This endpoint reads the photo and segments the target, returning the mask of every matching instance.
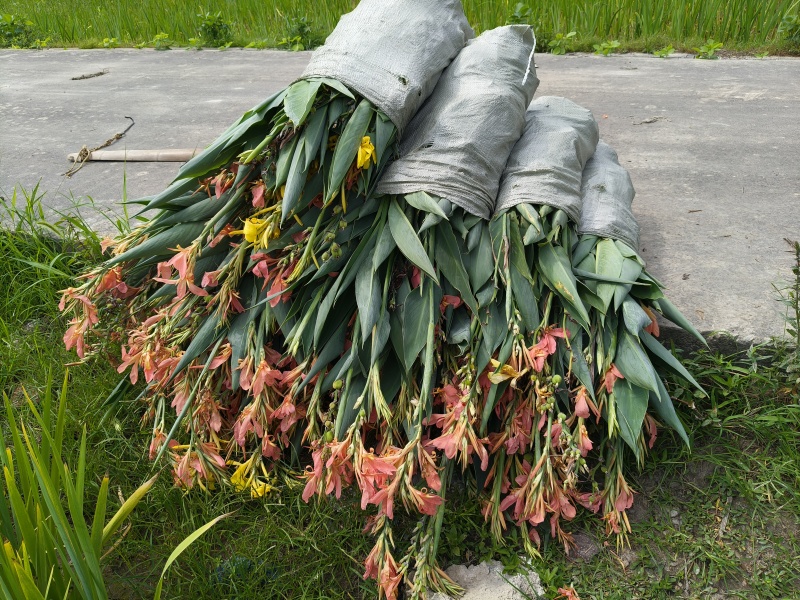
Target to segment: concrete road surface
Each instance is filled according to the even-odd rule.
[[[732,59],[703,61],[680,55],[661,60],[647,55],[536,57],[541,95],[564,95],[592,110],[600,125],[602,137],[618,151],[622,164],[629,169],[638,194],[633,208],[642,228],[641,252],[653,273],[665,283],[674,302],[702,332],[728,331],[744,343],[783,333],[783,320],[772,286],[790,277],[791,259],[785,239],[800,239],[800,59]],[[125,173],[129,199],[163,190],[177,169],[175,164],[131,163],[127,164],[91,163],[70,179],[60,175],[67,169],[66,154],[100,144],[127,126],[126,115],[137,123],[113,149],[202,148],[242,112],[298,77],[311,54],[259,51],[48,50],[44,51],[0,51],[0,193],[8,198],[17,184],[28,189],[38,183],[50,208],[66,211],[71,205],[70,197],[91,196],[100,208],[118,211]],[[108,224],[94,215],[93,224],[108,229]],[[100,72],[105,74],[83,80],[73,78]]]

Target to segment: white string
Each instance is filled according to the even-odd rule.
[[[531,65],[533,60],[536,47],[536,38],[535,31],[531,27],[533,35],[533,46],[529,58],[526,71],[523,79],[522,84],[524,86],[526,82],[531,69]]]

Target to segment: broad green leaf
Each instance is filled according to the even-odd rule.
[[[95,507],[91,530],[91,536],[94,553],[99,557],[102,553],[102,536],[104,525],[109,485],[109,479],[106,474],[102,480]]]
[[[308,170],[314,160],[317,158],[321,144],[327,144],[325,137],[327,122],[327,115],[328,107],[324,106],[317,109],[312,113],[307,125],[305,135],[305,158],[303,166],[303,170]]]
[[[642,265],[635,260],[625,257],[622,266],[620,277],[623,280],[627,280],[635,283],[642,271]],[[628,296],[633,283],[626,283],[616,287],[614,294],[614,307],[617,311]]]
[[[335,436],[337,440],[341,440],[347,431],[354,422],[358,413],[356,404],[366,389],[366,379],[360,375],[354,375],[345,387],[340,402],[335,425]]]
[[[396,130],[395,125],[386,117],[382,113],[378,112],[375,124],[376,126],[376,139],[374,144],[376,151],[376,157],[378,165],[387,163],[385,154],[388,150],[390,145],[395,138]]]
[[[612,239],[603,239],[596,245],[596,262],[595,273],[602,277],[620,278],[624,258],[620,253]],[[617,285],[615,284],[600,282],[597,286],[596,293],[607,309],[602,312],[606,312],[614,296]]]
[[[206,176],[209,172],[230,162],[230,158],[236,155],[241,149],[241,144],[236,144],[252,129],[263,127],[267,113],[278,106],[284,99],[287,90],[282,90],[267,99],[254,109],[246,113],[236,122],[232,125],[209,146],[202,152],[183,165],[178,172],[178,179],[190,177]]]
[[[447,216],[434,198],[422,191],[419,191],[404,195],[405,201],[410,205],[419,210],[436,215],[446,220]]]
[[[620,252],[625,258],[629,258],[634,260],[641,261],[641,260],[636,251],[629,246],[625,243],[619,240],[614,240],[614,242]]]
[[[541,317],[539,312],[537,299],[531,282],[512,264],[509,269],[511,277],[511,289],[513,290],[514,302],[522,317],[523,323],[528,332],[533,332],[539,327]]]
[[[165,227],[183,223],[203,221],[215,215],[224,206],[225,202],[222,198],[218,198],[214,195],[208,196],[197,194],[195,202],[185,208],[174,212],[162,218],[158,218],[157,223],[158,227]]]
[[[371,368],[374,366],[384,349],[389,339],[390,333],[390,320],[388,312],[384,311],[379,317],[374,330],[372,337],[371,358],[369,366]]]
[[[387,224],[382,227],[372,258],[372,267],[373,271],[377,271],[378,269],[388,257],[394,249],[396,245],[391,232]]]
[[[432,286],[428,284],[423,284],[408,295],[402,307],[403,315],[403,327],[402,331],[403,345],[403,359],[406,369],[409,371],[425,345],[428,326],[435,316],[430,312],[430,296],[433,292]]]
[[[464,309],[454,311],[449,330],[447,333],[447,343],[458,345],[470,340],[470,331],[471,321],[469,316]]]
[[[467,269],[470,279],[471,289],[476,290],[482,289],[492,276],[494,271],[494,260],[492,252],[492,246],[488,227],[483,227],[477,247],[470,253],[469,262]]]
[[[329,78],[319,77],[308,78],[311,81],[319,82],[347,97],[355,100],[355,96],[353,94],[344,84],[337,80]]]
[[[307,178],[307,171],[303,168],[305,161],[305,135],[303,135],[297,145],[294,152],[287,178],[282,200],[281,217],[283,223],[294,213],[306,182]]]
[[[515,206],[516,211],[531,225],[535,226],[540,232],[543,229],[540,217],[537,211],[532,205],[526,203],[522,203]]]
[[[321,84],[320,80],[306,80],[297,81],[288,87],[286,95],[284,99],[284,112],[294,124],[297,129],[303,124],[311,109]]]
[[[221,317],[217,310],[207,316],[195,335],[191,339],[191,341],[172,373],[169,379],[171,381],[196,358],[209,349],[215,341],[221,336],[217,329],[221,322]]]
[[[494,351],[500,344],[503,340],[508,329],[507,322],[503,317],[501,308],[498,302],[489,303],[488,309],[481,309],[480,313],[484,336],[483,341],[489,356],[493,355]]]
[[[523,243],[526,245],[530,245],[539,242],[544,239],[545,236],[543,231],[539,229],[534,225],[528,225],[525,233],[523,239]]]
[[[647,390],[636,385],[625,379],[619,379],[614,383],[613,396],[615,404],[615,410],[621,436],[634,453],[638,460],[640,456],[640,450],[637,442],[641,431],[648,404],[649,395]]]
[[[702,387],[671,352],[661,345],[658,340],[647,332],[641,331],[640,337],[646,349],[663,362],[674,372],[696,387],[700,391],[705,393]]]
[[[629,382],[647,390],[658,391],[658,386],[656,373],[649,358],[641,346],[639,339],[629,333],[627,329],[621,327],[619,334],[614,362],[618,368]]]
[[[592,253],[597,243],[597,237],[592,235],[583,235],[573,250],[572,255],[572,264],[577,267],[585,259]]]
[[[340,185],[355,159],[362,140],[368,130],[369,124],[374,114],[373,105],[363,98],[350,117],[336,144],[332,159],[326,196],[326,202],[331,200],[339,190]]]
[[[438,283],[434,268],[413,228],[395,199],[390,200],[388,219],[389,227],[396,244],[402,253],[415,265]]]
[[[663,316],[693,335],[705,345],[709,346],[704,338],[697,330],[667,298],[662,298],[658,300],[659,309]]]
[[[280,189],[287,181],[295,156],[295,150],[299,140],[303,137],[295,134],[284,147],[279,150],[278,158],[276,163],[275,182],[275,188]]]
[[[296,392],[298,393],[319,373],[325,368],[335,359],[340,356],[344,349],[347,329],[347,320],[342,320],[334,333],[330,336],[314,361]]]
[[[651,319],[638,303],[628,296],[622,304],[622,309],[623,317],[626,329],[634,336],[639,336],[641,331],[651,323]]]
[[[475,314],[479,308],[471,290],[468,275],[462,262],[460,249],[456,238],[448,223],[440,223],[437,227],[437,263],[443,275],[458,291],[464,301]]]
[[[579,321],[584,328],[588,330],[589,316],[577,292],[577,282],[572,272],[572,268],[565,251],[562,247],[556,247],[548,243],[538,247],[537,258],[538,265],[549,286],[567,302],[574,311],[573,318]]]
[[[205,226],[204,222],[178,224],[164,231],[157,233],[137,246],[133,247],[109,260],[106,265],[111,266],[119,263],[138,259],[171,254],[171,250],[179,246],[183,248],[188,247],[201,233]]]
[[[684,427],[677,414],[672,400],[661,379],[659,377],[659,390],[657,394],[652,392],[649,393],[650,404],[662,422],[676,431],[688,447],[691,447],[690,441]]]
[[[380,281],[377,274],[373,269],[372,261],[364,261],[361,266],[357,274],[355,281],[355,294],[361,322],[362,339],[365,341],[368,339],[373,327],[377,321],[380,314],[382,302],[382,290]]]
[[[625,279],[618,277],[612,277],[599,275],[591,271],[575,267],[572,271],[577,277],[585,281],[579,281],[591,289],[596,290],[599,283],[608,283],[618,288],[623,285],[623,289],[626,293],[634,285],[643,285],[636,281],[631,279]]]

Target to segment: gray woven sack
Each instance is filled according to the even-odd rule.
[[[579,234],[589,234],[619,240],[627,244],[634,250],[638,250],[639,240],[639,226],[631,210],[635,192],[629,174],[619,163],[617,153],[604,142],[600,140],[594,155],[588,162],[584,170],[582,188],[583,205],[579,229]]]
[[[336,79],[367,99],[387,115],[401,133],[433,89],[440,75],[474,34],[465,16],[460,0],[362,0],[353,11],[342,16],[336,27],[326,40],[324,45],[315,51],[302,77],[323,77]]]
[[[524,131],[525,111],[538,85],[532,63],[534,38],[530,26],[514,25],[491,30],[470,41],[442,75],[433,93],[411,122],[400,144],[400,158],[388,166],[377,188],[379,194],[405,194],[418,191],[424,191],[447,199],[471,213],[487,219],[492,215],[502,172],[511,149]]]
[[[512,151],[504,171],[494,212],[500,212],[521,203],[548,205],[563,210],[577,224],[581,217],[581,182],[585,165],[594,152],[599,139],[599,128],[590,111],[563,97],[545,96],[536,99],[528,108],[524,133]]]

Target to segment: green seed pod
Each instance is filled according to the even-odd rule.
[[[552,376],[552,382],[554,386],[556,386],[560,385],[562,381],[562,377],[557,374]]]
[[[340,379],[338,379],[334,381],[332,386],[334,390],[340,390],[343,386],[343,381]]]

